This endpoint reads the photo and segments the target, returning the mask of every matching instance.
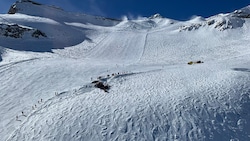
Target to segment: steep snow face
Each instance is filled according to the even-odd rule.
[[[100,26],[103,24],[87,24],[76,19],[70,20],[62,18],[42,17],[17,13],[13,15],[0,15],[2,24],[17,23],[19,26],[32,29],[38,29],[46,33],[48,37],[43,39],[30,38],[16,39],[8,37],[0,37],[0,52],[3,52],[0,64],[0,80],[1,84],[0,91],[0,140],[16,141],[23,140],[66,140],[177,140],[200,140],[204,141],[239,140],[250,140],[250,91],[249,87],[250,77],[249,58],[250,50],[249,46],[250,36],[249,32],[250,20],[241,18],[244,22],[240,27],[221,31],[208,26],[187,32],[179,32],[179,26],[208,21],[200,17],[184,22],[180,22],[164,18],[143,18],[131,21],[125,20],[114,26]],[[19,47],[27,48],[32,47],[43,47],[49,49],[54,53],[46,53],[20,51]],[[96,81],[112,87],[106,91],[97,88],[95,84]],[[228,14],[224,15],[220,14],[218,19],[227,18]],[[189,61],[204,63],[196,63],[188,66]],[[14,50],[5,48],[14,48]]]

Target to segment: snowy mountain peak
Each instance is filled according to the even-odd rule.
[[[33,12],[37,11],[35,9],[38,7],[36,6],[42,7],[40,6],[45,7],[49,7],[53,9],[57,9],[58,11],[58,9],[63,10],[60,8],[52,6],[48,6],[38,3],[34,1],[28,0],[18,0],[20,1],[16,1],[10,8],[8,12],[8,14],[23,13],[28,14],[32,14],[32,10],[30,13],[27,13],[29,9],[33,9]]]
[[[150,19],[163,18],[159,13],[155,14],[149,17],[149,19]]]
[[[43,17],[47,18],[52,19],[58,22],[73,22],[88,23],[96,25],[107,26],[111,26],[115,25],[119,22],[121,21],[113,19],[98,16],[94,16],[85,14],[73,13],[67,12],[60,8],[55,6],[44,5],[30,0],[21,0],[23,1],[18,1],[12,5],[8,13],[10,14],[14,14],[16,13],[34,16]]]
[[[14,3],[9,10],[8,14],[0,15],[0,37],[2,37],[6,40],[10,40],[10,41],[1,42],[0,46],[7,46],[12,49],[18,50],[35,51],[51,51],[51,49],[62,48],[78,44],[82,42],[87,39],[86,34],[87,29],[91,29],[87,25],[101,26],[103,28],[112,26],[117,25],[120,21],[118,20],[95,16],[84,14],[67,12],[61,9],[54,6],[50,6],[41,4],[30,0],[22,0]],[[20,42],[23,38],[26,45],[16,43],[11,40],[13,40]],[[38,40],[44,44],[47,44],[45,48],[42,44],[37,45]],[[85,31],[83,27],[87,27]]]
[[[202,20],[195,18],[188,21],[189,22],[186,22],[190,24],[186,25],[180,27],[180,31],[190,31],[199,29],[202,27],[211,27],[219,30],[222,31],[229,29],[235,29],[243,26],[247,19],[248,18],[250,18],[250,5],[239,10],[236,10],[233,12],[225,14],[220,14],[204,19],[203,17]]]

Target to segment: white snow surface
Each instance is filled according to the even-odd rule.
[[[92,23],[81,22],[84,18],[88,20],[90,16],[79,15],[79,19],[70,16],[64,17],[65,11],[49,7],[56,14],[47,17],[38,12],[32,14],[32,8],[49,10],[47,6],[41,5],[32,6],[26,2],[21,2],[18,7],[26,6],[31,11],[12,15],[0,14],[0,22],[11,24],[15,23],[25,26],[38,29],[48,34],[48,39],[34,39],[30,38],[14,39],[7,37],[0,37],[0,79],[0,140],[15,141],[81,141],[118,140],[201,141],[245,141],[250,140],[250,44],[250,18],[235,18],[244,21],[240,27],[221,31],[209,26],[204,26],[196,30],[179,32],[179,27],[192,23],[203,21],[200,17],[185,22],[181,22],[160,17],[154,18],[144,18],[136,20],[127,20],[108,26],[100,21],[91,19]],[[94,87],[93,81],[99,78],[112,87],[106,92]],[[36,47],[43,47],[52,51],[35,52],[31,49]],[[188,65],[188,61],[199,61],[205,62],[200,64]],[[26,45],[29,49],[25,51]]]

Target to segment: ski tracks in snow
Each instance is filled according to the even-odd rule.
[[[110,62],[111,59],[113,63],[130,65],[136,63],[140,58],[143,53],[144,48],[146,43],[146,39],[147,33],[143,32],[140,32],[136,33],[131,31],[123,32],[118,31],[114,31],[107,35],[107,36],[102,42],[102,44],[98,44],[95,48],[95,50],[93,50],[89,53],[88,57],[89,57],[95,60],[99,60],[101,62]],[[126,36],[124,39],[123,36]],[[131,37],[129,38],[125,38],[127,37]]]
[[[93,90],[93,86],[91,84],[87,84],[77,90],[77,89],[70,91],[63,92],[57,93],[51,98],[46,100],[45,101],[40,103],[42,105],[36,105],[38,106],[34,109],[25,112],[26,114],[24,119],[23,117],[20,125],[12,134],[9,138],[8,140],[10,141],[15,140],[20,140],[21,135],[23,140],[37,140],[44,132],[42,131],[44,131],[42,126],[47,126],[49,127],[54,125],[62,127],[63,121],[60,120],[64,117],[64,114],[68,115],[73,110],[74,106],[74,104],[70,103],[70,99],[71,99],[82,93],[84,94]],[[59,108],[61,103],[66,103],[66,104],[68,108],[64,109],[62,113],[58,114],[56,110],[60,110]],[[57,114],[56,115],[55,117],[54,117],[47,113],[52,111],[49,110],[51,109],[55,110],[52,112]],[[52,138],[53,137],[54,137],[51,132],[50,134],[46,135],[46,138],[54,139]],[[43,125],[41,125],[37,126],[38,121],[43,122]],[[22,137],[23,132],[21,131],[31,131],[24,133],[27,135],[23,136]],[[79,105],[75,107],[78,108]]]
[[[30,58],[32,59],[28,59],[19,61],[13,62],[6,64],[0,65],[0,73],[6,71],[12,67],[13,66],[17,64],[28,62],[39,59],[42,59],[40,58]]]
[[[187,66],[182,69],[170,68],[163,70],[143,72],[120,76],[115,77],[109,81],[111,88],[110,92],[106,93],[102,90],[83,87],[75,91],[61,93],[56,97],[44,103],[41,109],[28,116],[27,120],[13,133],[9,140],[93,140],[191,140],[211,140],[218,139],[223,140],[238,139],[248,139],[246,126],[250,125],[246,121],[250,116],[247,112],[249,107],[249,91],[242,91],[247,85],[232,87],[236,81],[231,76],[235,73],[224,71],[220,72],[216,69],[200,67],[191,67]],[[239,106],[243,107],[241,114],[238,110]],[[237,104],[238,99],[242,101],[241,104]],[[222,133],[228,136],[221,136]],[[218,80],[218,76],[223,76],[219,79]],[[240,96],[236,95],[241,92]],[[197,74],[196,68],[199,70]],[[241,115],[240,119],[238,114]],[[205,76],[212,75],[208,77]]]

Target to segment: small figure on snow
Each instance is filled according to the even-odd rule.
[[[27,117],[24,113],[22,110],[22,115],[25,117]]]
[[[16,116],[16,121],[20,121],[22,120],[19,120],[18,116]]]

